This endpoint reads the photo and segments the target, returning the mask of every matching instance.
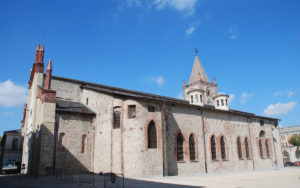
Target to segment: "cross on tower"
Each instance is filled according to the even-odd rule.
[[[195,55],[198,56],[198,53],[199,51],[196,47],[195,49]]]

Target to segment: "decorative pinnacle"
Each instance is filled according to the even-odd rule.
[[[196,48],[195,49],[195,56],[199,56],[198,55],[199,50]]]
[[[40,51],[44,51],[44,45],[41,45],[40,50]]]
[[[48,70],[52,71],[52,63],[50,59],[49,58],[48,64],[46,70]]]
[[[40,50],[40,45],[38,43],[36,50],[36,51]]]

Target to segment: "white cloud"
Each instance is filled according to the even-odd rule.
[[[226,32],[226,33],[231,40],[234,40],[239,39],[240,35],[239,29],[237,25],[234,25],[230,27]]]
[[[252,95],[254,94],[248,94],[250,93],[243,92],[241,96],[240,101],[241,103],[245,103],[254,96]]]
[[[194,30],[195,32],[196,27],[192,25],[187,29],[186,30],[185,32],[188,37],[190,35],[193,34]]]
[[[233,100],[234,100],[235,96],[234,94],[230,94],[228,100],[228,102],[230,105]]]
[[[18,106],[23,104],[26,103],[27,97],[27,89],[24,87],[14,84],[12,81],[8,80],[4,82],[0,82],[0,106],[9,107]]]
[[[150,8],[153,6],[154,7],[158,10],[160,10],[164,9],[168,7],[174,9],[178,11],[184,12],[188,15],[192,15],[194,13],[196,2],[199,0],[143,0],[145,1],[139,0],[126,0],[127,7],[128,6],[130,7],[135,6],[139,6],[137,7],[144,6]]]
[[[201,26],[201,22],[202,21],[198,20],[196,21],[189,25],[189,26],[185,31],[185,35],[188,36],[192,35],[195,31],[200,24]]]
[[[11,116],[12,117],[17,115],[13,112],[4,112],[4,115],[7,116]]]
[[[278,91],[273,93],[273,96],[277,97],[278,96],[282,96],[293,97],[291,96],[295,95],[295,91],[289,90],[286,90],[282,91]]]
[[[285,114],[289,112],[294,110],[294,109],[298,104],[297,102],[293,101],[286,103],[282,103],[272,104],[267,107],[264,111],[264,114],[269,116],[273,116]]]
[[[294,95],[294,92],[292,91],[288,91],[288,97],[290,97]]]
[[[152,82],[156,83],[159,87],[163,87],[161,86],[163,85],[165,81],[163,77],[161,76],[152,76],[147,79],[151,82]]]

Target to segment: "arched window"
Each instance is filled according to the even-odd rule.
[[[182,161],[184,160],[183,149],[183,145],[184,139],[182,134],[180,132],[177,136],[176,141],[177,139],[177,146],[176,144],[177,148],[176,146],[177,154],[177,161]]]
[[[220,139],[221,152],[222,160],[226,160],[226,155],[225,144],[224,137],[223,135]]]
[[[211,154],[212,160],[217,160],[216,153],[216,144],[214,135],[212,136],[211,137]]]
[[[87,142],[87,136],[86,135],[82,135],[81,146],[81,153],[85,153],[86,152]]]
[[[157,148],[157,136],[155,124],[153,121],[151,121],[148,126],[148,148]]]
[[[12,150],[17,150],[18,148],[18,139],[16,138],[15,137],[12,141]]]
[[[195,161],[196,159],[195,144],[194,136],[191,134],[189,138],[189,147],[190,157],[190,161]]]
[[[259,137],[265,137],[265,131],[262,130],[261,132],[260,130]]]
[[[249,159],[250,159],[249,150],[248,139],[246,136],[245,140],[245,144],[246,158]]]
[[[65,133],[60,133],[59,135],[58,146],[59,151],[60,150],[64,150],[65,148],[66,142],[66,138]]]
[[[263,157],[264,159],[263,154],[262,142],[260,138],[259,143],[259,148],[260,156],[262,159]]]
[[[266,150],[267,158],[270,158],[270,154],[269,149],[268,140],[266,140],[265,143]]]
[[[238,156],[241,161],[243,159],[242,154],[241,141],[239,136],[237,139]]]

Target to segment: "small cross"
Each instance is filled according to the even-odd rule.
[[[195,55],[198,56],[198,53],[199,51],[196,47],[195,49]]]

